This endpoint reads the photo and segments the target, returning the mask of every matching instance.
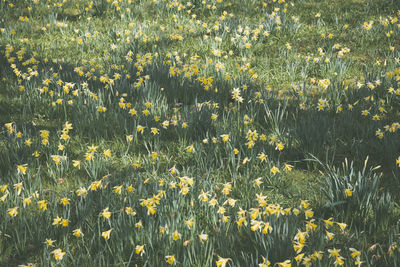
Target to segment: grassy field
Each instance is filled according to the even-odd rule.
[[[141,0],[0,0],[0,266],[258,266],[400,266],[400,6],[397,0]]]

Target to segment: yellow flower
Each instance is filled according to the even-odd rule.
[[[106,240],[107,240],[111,237],[110,236],[112,229],[109,230],[104,232],[102,232],[102,237]]]
[[[171,265],[175,263],[176,262],[175,257],[174,255],[170,255],[165,257],[166,258],[166,262]]]
[[[111,150],[109,149],[107,149],[103,151],[103,156],[106,158],[111,157]]]
[[[352,251],[351,256],[352,258],[359,257],[361,255],[361,251],[359,251],[353,248],[350,248],[350,251]]]
[[[17,165],[17,170],[18,174],[22,173],[24,175],[26,174],[27,166],[27,164],[22,164],[24,165]]]
[[[86,196],[87,192],[88,191],[84,188],[82,187],[76,190],[76,194],[79,196]]]
[[[228,258],[223,258],[219,256],[218,255],[218,260],[216,262],[217,267],[225,267],[228,261],[232,259]]]
[[[272,174],[275,174],[280,172],[279,168],[278,168],[275,166],[273,166],[270,171]]]
[[[277,263],[279,267],[291,267],[291,261],[289,260],[285,260],[287,261]]]
[[[203,242],[206,242],[208,239],[208,235],[203,233],[202,233],[198,235],[199,239]]]
[[[122,188],[124,186],[121,185],[119,186],[114,186],[113,191],[113,192],[117,194],[121,194]]]
[[[312,210],[313,209],[309,209],[305,211],[305,213],[306,219],[311,218],[313,217],[314,213]]]
[[[135,249],[136,254],[141,256],[145,253],[144,250],[144,245],[137,245]]]
[[[69,220],[67,219],[62,219],[61,225],[64,227],[67,227],[69,223]]]
[[[157,159],[158,155],[158,153],[156,152],[152,152],[151,156],[153,159]]]
[[[55,259],[58,260],[62,260],[64,255],[67,253],[65,252],[64,252],[60,249],[56,249],[51,252],[54,256]]]
[[[65,206],[69,204],[70,202],[69,201],[70,199],[64,197],[64,198],[61,199],[60,202],[63,206]]]
[[[343,223],[336,222],[336,224],[340,227],[342,231],[347,227],[347,224]]]
[[[84,235],[81,230],[80,228],[73,230],[73,235],[79,238],[79,237],[83,237]]]
[[[187,147],[186,148],[187,152],[191,153],[194,152],[194,144],[191,145]]]
[[[44,243],[45,243],[47,247],[49,247],[53,246],[53,245],[55,241],[56,240],[46,239]]]
[[[181,234],[176,230],[175,230],[172,236],[172,239],[175,241],[179,240],[181,238]]]
[[[23,182],[21,182],[17,184],[14,184],[14,188],[17,189],[17,195],[21,195],[20,194],[22,190],[22,186]]]
[[[16,217],[14,216],[18,215],[18,207],[16,207],[8,209],[8,214],[12,217]]]
[[[259,160],[262,162],[266,161],[267,155],[266,155],[263,153],[259,153],[258,156]]]
[[[330,253],[329,257],[333,257],[337,258],[341,255],[339,255],[340,249],[328,249],[329,254]]]
[[[41,200],[37,202],[38,204],[38,209],[42,211],[48,210],[47,209],[48,202],[45,200]]]
[[[108,207],[106,208],[102,211],[101,216],[105,219],[109,219],[111,216],[111,212],[110,212]]]
[[[229,134],[224,134],[219,137],[221,137],[223,142],[228,142],[230,137]]]
[[[57,217],[53,219],[53,221],[52,225],[59,225],[61,223],[62,217],[61,219],[58,215]]]
[[[73,160],[73,167],[75,167],[79,169],[80,169],[80,164],[82,163],[78,160]]]
[[[347,188],[345,191],[346,195],[349,197],[351,197],[353,192],[349,189]]]
[[[187,228],[191,228],[194,224],[194,221],[191,219],[189,220],[185,220],[185,224],[189,227]]]

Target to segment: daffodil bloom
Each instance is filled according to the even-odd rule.
[[[27,166],[27,164],[22,164],[24,165],[17,165],[17,170],[18,174],[22,173],[24,175],[26,174]]]
[[[73,167],[80,169],[80,167],[81,161],[77,160],[72,160],[73,164]]]
[[[347,224],[343,223],[336,222],[336,224],[340,227],[342,231],[347,227]]]
[[[101,216],[105,219],[109,219],[111,216],[111,212],[110,212],[108,207],[102,210],[104,211],[101,212]]]
[[[22,186],[23,182],[21,182],[17,184],[14,184],[14,188],[17,189],[17,195],[20,195],[22,190]]]
[[[103,154],[104,158],[108,158],[111,157],[111,150],[109,149],[107,149],[103,151]]]
[[[279,262],[277,263],[279,267],[291,267],[291,261],[290,260],[286,260],[283,262]]]
[[[45,200],[41,200],[37,202],[38,204],[38,209],[42,211],[46,211],[47,209],[48,202]]]
[[[55,240],[47,239],[46,239],[44,243],[46,244],[46,247],[50,247],[54,246],[54,244]]]
[[[333,257],[337,258],[341,255],[339,255],[340,249],[328,249],[329,254],[330,253],[329,257]]]
[[[202,231],[202,233],[198,235],[199,239],[203,242],[206,242],[208,239],[208,235],[203,233]]]
[[[135,249],[135,253],[138,255],[140,254],[141,257],[145,252],[144,251],[144,245],[137,245]]]
[[[16,207],[8,209],[8,212],[9,216],[14,217],[18,215],[18,207]]]
[[[345,191],[346,195],[349,197],[351,197],[353,192],[349,189],[347,188]]]
[[[175,257],[174,255],[169,255],[164,258],[166,258],[166,262],[171,265],[175,263],[176,262]]]
[[[113,188],[113,192],[116,194],[121,194],[122,190],[123,185],[122,187],[122,185],[118,186],[114,186]]]
[[[306,219],[311,218],[313,217],[314,213],[312,210],[313,209],[309,209],[305,211],[305,215]]]
[[[189,229],[194,225],[194,221],[191,219],[189,220],[185,220],[185,223]]]
[[[62,219],[61,223],[62,227],[67,227],[69,223],[69,220],[67,219]]]
[[[67,253],[65,252],[64,252],[60,249],[56,249],[51,252],[56,260],[62,260],[64,255]]]
[[[326,234],[326,237],[329,241],[333,239],[334,238],[334,234],[330,232],[326,231],[325,230]]]
[[[187,147],[186,148],[187,152],[191,153],[194,152],[194,144],[191,145]]]
[[[228,261],[232,259],[228,258],[223,258],[219,256],[218,255],[218,260],[216,262],[217,267],[225,267]]]
[[[221,136],[222,140],[224,143],[229,141],[229,137],[230,138],[229,134],[222,134]]]
[[[61,199],[60,202],[63,206],[65,206],[69,204],[70,202],[69,203],[70,199],[64,197],[64,198]]]
[[[84,188],[82,187],[76,190],[76,194],[79,196],[86,196],[87,194],[87,190]]]
[[[352,251],[351,256],[352,258],[359,257],[361,255],[361,251],[359,251],[353,248],[350,248],[351,253]]]
[[[264,256],[262,256],[263,260],[263,262],[259,264],[258,263],[258,267],[269,267],[271,263],[270,264],[270,260],[269,262]]]
[[[172,239],[175,241],[179,240],[180,238],[181,240],[181,235],[176,229],[172,235]]]
[[[273,166],[270,171],[272,174],[275,174],[280,172],[280,170],[275,166]]]
[[[143,228],[143,225],[141,220],[139,220],[139,222],[135,224],[135,227],[139,229]]]
[[[84,235],[81,230],[80,228],[73,230],[73,234],[74,236],[80,238],[78,237],[83,237]]]
[[[59,225],[61,223],[62,219],[62,217],[61,219],[58,215],[57,217],[53,219],[53,221],[52,225]]]
[[[103,234],[101,234],[104,239],[107,240],[111,237],[110,236],[112,229],[109,230],[104,232],[101,233]]]

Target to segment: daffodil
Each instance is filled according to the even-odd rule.
[[[104,239],[106,240],[110,239],[110,235],[112,230],[111,228],[110,230],[102,232],[102,234],[101,234]]]

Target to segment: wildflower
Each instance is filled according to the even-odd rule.
[[[221,137],[223,142],[225,142],[229,141],[229,134],[222,134]]]
[[[65,206],[69,204],[70,199],[64,197],[64,198],[61,199],[60,202],[63,206]]]
[[[286,260],[283,262],[279,262],[277,263],[279,267],[291,267],[291,261],[290,260]]]
[[[74,236],[80,238],[78,237],[83,237],[84,235],[81,230],[80,228],[73,230],[73,234]]]
[[[353,248],[349,248],[352,253],[351,254],[352,259],[353,258],[358,257],[361,255],[361,251],[359,251]]]
[[[351,197],[353,192],[349,189],[347,188],[345,191],[346,195],[349,197]]]
[[[191,145],[187,147],[186,148],[187,152],[191,153],[194,152],[194,144]]]
[[[105,219],[109,219],[111,216],[111,212],[110,212],[108,207],[106,208],[101,212],[101,216]]]
[[[171,265],[175,263],[176,261],[175,256],[173,255],[169,255],[164,258],[166,258],[166,262]]]
[[[145,253],[144,250],[144,245],[137,245],[135,249],[136,254],[141,256]]]
[[[232,259],[228,258],[223,258],[219,256],[218,255],[218,260],[216,262],[217,267],[225,267],[228,261]]]
[[[86,196],[87,192],[88,191],[84,188],[82,187],[76,190],[76,194],[79,196]]]
[[[107,149],[103,151],[103,156],[106,158],[111,157],[111,150],[109,149]]]
[[[194,225],[194,221],[191,219],[189,220],[185,220],[185,223],[189,229]]]
[[[104,239],[107,240],[111,237],[110,236],[112,229],[109,230],[104,232],[101,233],[103,234],[101,234]]]
[[[122,188],[124,186],[121,185],[119,186],[114,186],[113,191],[115,194],[121,194]]]
[[[17,195],[20,195],[22,190],[22,186],[23,182],[21,182],[17,184],[14,184],[14,188],[17,189]]]
[[[172,236],[172,239],[175,241],[179,240],[181,238],[181,234],[176,230],[175,230]]]
[[[306,219],[311,218],[313,217],[314,213],[312,210],[313,209],[309,209],[305,211],[305,213]]]
[[[203,242],[206,242],[208,239],[208,235],[203,233],[202,231],[202,233],[198,235],[199,239]]]
[[[139,222],[135,224],[135,227],[139,229],[143,228],[143,225],[141,220],[139,220]]]
[[[48,202],[45,200],[41,200],[37,202],[38,204],[38,209],[44,212],[45,210],[46,212],[47,208]]]
[[[62,227],[67,227],[69,223],[69,220],[67,219],[62,219],[61,223]]]
[[[275,174],[280,172],[280,170],[275,166],[273,166],[270,171],[272,174]]]
[[[22,173],[24,175],[26,174],[27,166],[27,164],[22,164],[24,165],[17,165],[17,170],[18,174]]]
[[[343,223],[336,222],[336,224],[340,227],[342,231],[347,227],[347,224]]]
[[[259,153],[258,156],[259,160],[262,162],[266,161],[267,155],[266,155],[263,153]]]
[[[14,217],[17,215],[18,215],[18,207],[16,207],[8,209],[8,212],[9,216]]]
[[[330,232],[326,231],[326,237],[329,241],[333,239],[334,238],[334,234]]]
[[[62,260],[64,255],[67,253],[65,252],[64,252],[60,249],[56,249],[51,252],[56,260]]]
[[[45,243],[47,248],[48,247],[54,246],[54,244],[55,240],[47,239],[46,239],[44,243]]]

